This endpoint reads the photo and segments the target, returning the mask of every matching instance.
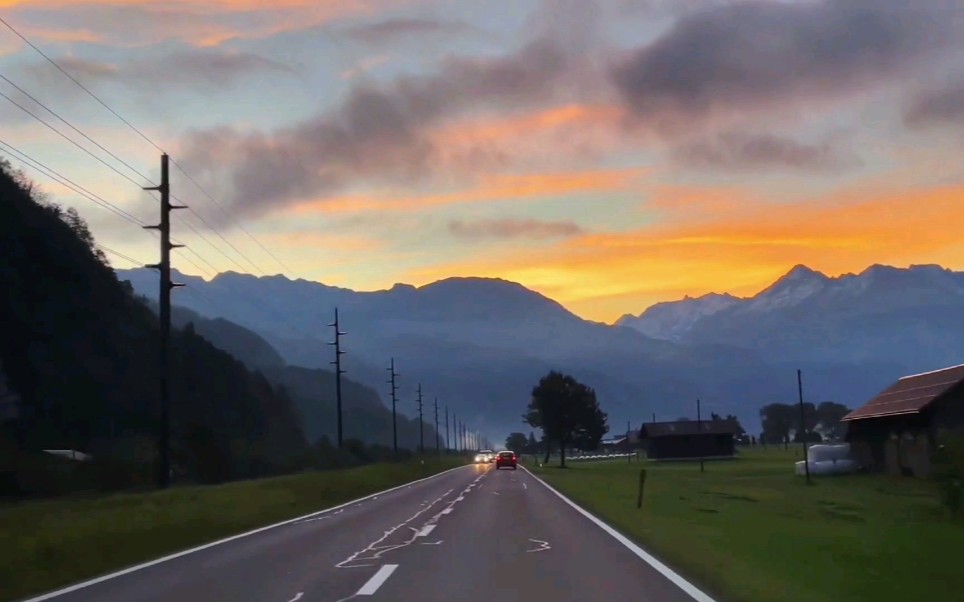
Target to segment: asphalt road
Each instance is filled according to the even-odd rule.
[[[691,595],[522,469],[497,471],[489,465],[465,467],[335,510],[207,548],[58,595],[35,598],[69,602],[207,602],[230,601],[275,602],[406,601],[421,602],[444,601],[474,602],[631,600],[645,602],[692,602],[699,593]]]

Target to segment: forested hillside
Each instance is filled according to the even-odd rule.
[[[183,328],[190,325],[203,337],[241,361],[251,370],[260,371],[273,384],[285,389],[299,413],[304,433],[310,442],[316,442],[321,436],[333,441],[337,438],[335,373],[330,370],[287,365],[275,348],[258,334],[233,322],[220,318],[210,319],[186,308],[173,306],[172,321],[177,327]],[[375,389],[359,383],[354,371],[342,377],[344,438],[353,438],[368,444],[391,446],[393,441],[392,414]],[[412,450],[418,448],[420,435],[418,421],[405,415],[413,410],[411,400],[407,396],[400,401],[397,419],[398,441],[400,448]],[[435,449],[434,411],[432,401],[425,398],[425,423],[421,433],[427,449]],[[314,347],[313,351],[318,355],[331,353],[331,348],[326,345]],[[440,429],[444,441],[444,417],[440,412]],[[144,298],[149,305],[156,310],[157,303]]]
[[[20,403],[4,412],[0,443],[5,450],[0,482],[4,494],[45,493],[74,486],[123,487],[153,481],[158,410],[157,321],[150,309],[135,297],[130,287],[120,283],[77,213],[49,203],[31,182],[4,162],[0,166],[0,309],[0,360],[10,388],[20,394]],[[173,466],[177,480],[210,482],[282,472],[303,464],[308,447],[295,407],[286,393],[188,328],[173,334],[171,343]],[[82,470],[99,475],[91,481],[70,485],[66,476],[54,476],[39,466],[51,463],[44,449],[76,449],[95,458]]]

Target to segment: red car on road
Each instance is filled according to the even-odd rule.
[[[503,467],[510,467],[514,470],[517,470],[517,457],[515,453],[511,451],[502,451],[497,454],[495,463],[497,470]]]

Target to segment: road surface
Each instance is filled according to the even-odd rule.
[[[524,470],[495,470],[490,464],[459,468],[363,501],[206,548],[60,594],[31,599],[61,602],[207,602],[230,601],[275,602],[414,601],[476,602],[629,600],[647,602],[690,602],[710,599],[695,592],[691,596],[667,577]]]

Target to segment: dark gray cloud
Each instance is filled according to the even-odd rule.
[[[427,18],[396,18],[345,28],[344,33],[349,37],[368,44],[389,44],[397,42],[401,38],[431,35],[460,35],[475,34],[479,32],[477,28],[467,23],[460,21],[444,21]]]
[[[339,107],[293,126],[266,134],[226,130],[194,132],[184,142],[186,165],[215,179],[240,211],[262,212],[305,197],[324,196],[354,182],[415,184],[449,168],[484,170],[486,153],[471,153],[470,157],[452,158],[445,149],[437,149],[427,134],[430,127],[454,115],[475,108],[497,110],[531,106],[572,89],[567,67],[571,59],[553,40],[540,39],[506,56],[491,60],[446,59],[434,75],[401,77],[385,87],[364,83],[353,86]],[[225,166],[229,166],[227,174],[217,174]]]
[[[788,169],[814,171],[836,171],[856,165],[858,161],[855,156],[826,141],[820,144],[804,144],[790,139],[767,134],[753,134],[738,132],[727,132],[710,139],[681,146],[674,151],[674,159],[690,166],[726,169]]]
[[[657,19],[671,17],[678,17],[690,13],[716,6],[736,3],[740,0],[616,0],[614,5],[618,14],[622,16],[643,17],[651,19]]]
[[[830,0],[822,2],[744,2],[719,6],[686,15],[655,42],[636,51],[613,70],[613,79],[626,104],[642,119],[666,126],[693,126],[693,120],[728,112],[747,112],[772,105],[840,96],[901,74],[963,41],[959,9],[939,0]]]
[[[576,236],[586,231],[573,221],[544,221],[532,219],[495,219],[470,222],[456,220],[449,222],[448,227],[450,233],[457,237],[475,239],[487,238],[510,239],[524,238],[529,239],[544,239]]]
[[[905,115],[905,123],[914,128],[951,124],[964,125],[964,80],[956,83],[937,88],[932,88],[917,95],[910,104]]]
[[[71,57],[63,57],[55,59],[63,68],[86,84],[96,85],[109,82],[132,85],[139,88],[149,83],[163,82],[166,86],[219,89],[250,76],[272,73],[293,75],[294,71],[289,65],[251,53],[239,52],[220,49],[200,49],[186,48],[163,55],[137,58],[114,64]],[[34,63],[23,67],[25,74],[32,78],[62,82],[60,74],[55,72],[45,63]]]

